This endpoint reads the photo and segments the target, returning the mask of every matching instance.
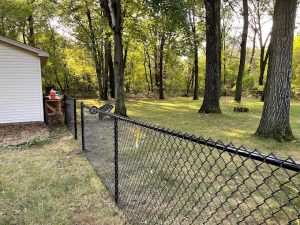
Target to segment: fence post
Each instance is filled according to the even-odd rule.
[[[43,96],[43,107],[44,117],[44,121],[48,126],[48,122],[46,112],[45,100],[45,96]]]
[[[67,125],[67,114],[68,116],[67,111],[67,103],[68,105],[67,101],[67,97],[66,94],[63,98],[64,110],[64,116],[65,114],[64,120],[64,124]]]
[[[73,108],[74,112],[74,135],[76,141],[78,137],[77,134],[77,113],[76,102],[76,98],[73,98],[74,103],[73,104],[74,110]]]
[[[115,202],[118,206],[119,202],[119,169],[119,165],[118,158],[119,154],[118,149],[118,119],[116,118],[114,118],[114,136],[115,146],[114,150],[115,150],[114,154],[115,172]]]
[[[80,105],[81,111],[81,125],[82,141],[82,150],[85,151],[85,145],[84,130],[84,105],[82,101]]]

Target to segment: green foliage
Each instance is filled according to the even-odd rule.
[[[300,99],[300,35],[298,35],[295,37],[294,46],[293,60],[292,79],[292,97],[294,97],[298,99]]]
[[[161,25],[158,29],[160,29],[164,31],[165,32],[173,32],[177,30],[175,29],[181,26],[183,27],[186,25],[187,13],[186,8],[186,4],[184,0],[147,0],[146,2],[146,6],[149,12],[150,16],[154,18],[157,23]]]
[[[0,35],[6,36],[14,39],[18,39],[19,38],[19,34],[26,28],[26,18],[30,13],[31,10],[29,5],[24,1],[20,0],[3,0],[1,1],[0,2]]]
[[[128,54],[125,75],[126,92],[149,94],[150,73],[151,69],[154,89],[150,91],[151,96],[156,94],[157,90],[155,79],[159,65],[159,48],[162,35],[165,35],[163,79],[166,93],[170,95],[185,95],[188,88],[190,94],[193,88],[192,75],[194,56],[194,38],[199,44],[199,89],[201,95],[204,88],[205,66],[205,13],[202,0],[151,0],[144,1],[124,0],[124,27],[123,31],[124,43],[124,48],[128,50]],[[90,31],[86,11],[90,9],[96,43],[100,56],[104,52],[103,47],[106,36],[112,40],[111,33],[98,1],[92,0],[83,1],[79,0],[62,0],[58,1],[40,0],[1,0],[0,5],[0,34],[29,44],[30,27],[28,17],[33,15],[34,41],[35,46],[49,52],[51,56],[42,71],[44,85],[55,84],[58,89],[63,89],[72,95],[89,96],[96,96],[98,89],[96,66],[94,58]],[[234,90],[239,63],[240,39],[239,29],[234,23],[237,13],[231,9],[240,10],[237,4],[230,5],[224,2],[221,13],[222,19],[222,77],[223,89],[222,93],[231,94]],[[248,72],[250,56],[251,56],[250,37],[247,52],[247,62],[243,85],[246,95],[249,89],[258,89],[259,65],[259,48],[256,47],[253,64]],[[300,86],[300,36],[295,36],[292,87],[292,96],[299,98]],[[260,1],[261,10],[268,15],[272,15],[272,2]],[[192,26],[194,21],[196,29],[196,37],[193,37]],[[249,5],[257,4],[257,0],[252,0]]]

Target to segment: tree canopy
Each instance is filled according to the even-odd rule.
[[[220,96],[236,95],[237,101],[243,101],[243,97],[255,92],[264,90],[267,82],[268,65],[271,52],[272,35],[271,31],[274,18],[274,12],[275,4],[280,0],[247,0],[243,1],[233,0],[220,0],[220,18],[211,17],[218,20],[220,33],[216,35],[219,44],[212,52],[219,51],[216,60],[220,61],[215,65],[220,72],[211,87],[207,89],[208,65],[208,50],[214,42],[209,43],[207,14],[212,1],[206,0],[148,0],[142,1],[130,0],[3,0],[0,3],[0,35],[8,37],[49,52],[50,57],[42,72],[44,85],[54,84],[57,88],[71,95],[97,97],[103,100],[114,98],[117,92],[117,99],[133,95],[146,96],[162,99],[169,96],[187,96],[197,100],[199,96],[205,96],[205,89],[217,93],[216,100]],[[292,62],[291,97],[300,98],[300,16],[298,12],[295,23],[296,24]],[[121,100],[120,104],[126,107]]]

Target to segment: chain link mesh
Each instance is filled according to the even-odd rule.
[[[91,115],[85,107],[85,134],[86,156],[96,171],[109,192],[115,197],[115,164],[114,157],[116,140],[118,144],[118,159],[119,205],[131,224],[267,224],[299,224],[300,192],[300,165],[289,159],[282,161],[272,155],[266,156],[262,155],[257,152],[250,152],[243,148],[236,148],[232,145],[226,146],[221,143],[194,137],[117,116],[108,114],[104,116]],[[114,120],[118,120],[117,133],[117,140],[114,134]],[[234,150],[228,152],[227,147]]]
[[[70,132],[73,134],[75,139],[77,139],[77,129],[76,112],[76,99],[68,96],[65,96],[64,99],[65,117],[65,123]]]

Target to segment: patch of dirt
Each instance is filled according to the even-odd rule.
[[[31,123],[33,124],[24,124],[4,125],[0,125],[0,145],[7,146],[11,146],[20,145],[34,140],[35,139],[45,139],[49,137],[50,136],[50,132],[48,128],[45,124],[35,123]]]
[[[80,149],[75,149],[72,151],[67,153],[68,156],[77,155],[79,155],[83,153],[84,152]]]
[[[75,218],[79,223],[77,224],[87,224],[92,225],[90,224],[95,224],[93,220],[93,218],[92,218],[88,215],[83,212],[75,211]]]

